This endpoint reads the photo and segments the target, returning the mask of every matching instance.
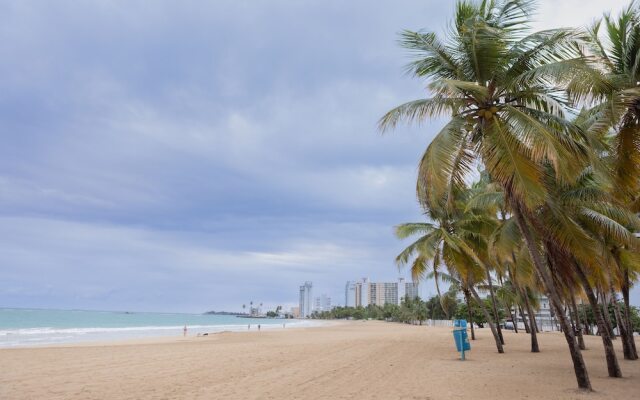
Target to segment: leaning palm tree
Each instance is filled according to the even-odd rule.
[[[440,287],[442,262],[441,264],[441,237],[422,237],[417,241],[406,249],[396,257],[396,263],[400,269],[407,264],[412,256],[416,255],[411,264],[411,274],[413,282],[418,282],[421,280],[433,279],[435,284],[437,295],[442,309],[447,319],[451,318],[447,308],[444,303],[445,298],[442,294]],[[430,229],[437,226],[432,224],[426,225],[421,223],[419,224],[403,224],[396,227],[396,234],[399,238],[403,239],[420,230],[422,233],[429,234]],[[431,217],[435,217],[434,213],[431,213]],[[423,249],[419,250],[418,246]]]
[[[640,15],[638,3],[634,1],[615,18],[608,14],[602,19],[594,23],[589,30],[591,41],[590,51],[599,58],[607,85],[587,87],[587,91],[579,81],[570,87],[575,90],[577,98],[587,97],[596,105],[589,111],[592,115],[590,130],[604,137],[609,143],[606,155],[606,160],[613,177],[612,194],[621,202],[636,212],[640,211],[640,89]],[[633,336],[627,333],[631,331],[629,291],[637,270],[619,257],[614,257],[615,267],[611,272],[619,283],[619,288],[623,296],[624,306],[621,318],[621,329],[625,359],[639,359]],[[614,255],[625,248],[614,246],[613,251]]]
[[[516,302],[527,311],[522,313],[523,322],[531,337],[531,352],[540,352],[537,337],[537,330],[534,309],[537,305],[538,289],[538,283],[530,261],[530,256],[523,247],[522,238],[515,221],[509,218],[498,227],[490,239],[490,250],[492,257],[498,263],[503,265],[509,278],[509,283],[515,294]]]
[[[467,308],[467,318],[469,322],[471,330],[471,339],[476,341],[475,334],[474,321],[473,317],[472,302],[471,298],[472,298],[471,290],[469,284],[470,279],[466,279],[445,273],[441,273],[441,277],[444,282],[448,282],[450,285],[449,291],[454,290],[457,292],[462,292],[465,299],[465,303]],[[451,272],[456,273],[456,269],[452,269]],[[484,303],[478,306],[480,307],[484,307]],[[480,310],[484,313],[482,309]]]
[[[513,214],[564,333],[574,366],[578,387],[591,390],[591,386],[585,363],[562,307],[562,299],[555,286],[552,272],[541,251],[532,221],[536,208],[540,207],[548,194],[543,181],[546,176],[546,164],[550,164],[557,172],[559,179],[570,180],[584,166],[588,158],[581,131],[565,119],[565,110],[568,104],[563,88],[573,77],[592,73],[578,47],[582,34],[575,30],[560,29],[529,33],[527,27],[535,2],[530,0],[500,0],[475,2],[458,0],[452,26],[443,41],[434,32],[402,32],[401,43],[416,57],[407,70],[415,76],[427,80],[432,97],[410,102],[395,108],[382,117],[379,125],[383,131],[393,128],[400,121],[416,121],[448,115],[450,119],[432,141],[423,156],[419,166],[418,197],[425,207],[452,207],[454,191],[462,185],[475,162],[483,164],[491,179],[503,188],[507,202]]]
[[[518,294],[514,286],[511,281],[506,281],[496,289],[496,296],[502,304],[505,310],[509,313],[509,317],[512,321],[514,332],[518,333],[517,319],[515,318],[513,310],[517,304],[518,298]]]
[[[508,209],[505,203],[504,194],[500,186],[490,182],[486,173],[482,171],[480,180],[473,185],[472,195],[466,204],[467,210],[473,209],[479,212],[499,215],[498,225],[488,238],[489,252],[490,257],[494,264],[500,266],[500,275],[508,277],[508,283],[515,292],[515,296],[520,309],[525,308],[527,313],[521,312],[525,329],[531,336],[531,351],[535,353],[539,352],[539,346],[537,338],[537,329],[533,309],[537,300],[533,294],[537,292],[535,276],[527,255],[518,250],[523,248],[522,237],[514,220],[509,215]]]
[[[610,376],[621,377],[604,318],[592,292],[594,287],[608,288],[615,300],[614,286],[618,288],[623,279],[619,274],[621,268],[616,256],[622,254],[627,263],[627,269],[632,271],[632,265],[637,264],[637,250],[639,246],[638,240],[632,232],[640,228],[640,220],[612,195],[606,191],[607,185],[603,182],[589,169],[580,175],[579,179],[573,184],[555,185],[556,189],[541,217],[546,220],[547,225],[554,226],[572,236],[585,235],[590,238],[592,246],[578,248],[572,247],[569,263],[558,263],[570,267],[563,280],[566,285],[575,279],[586,295],[594,310],[606,352]],[[620,331],[623,335],[623,346],[625,358],[630,358],[633,350],[628,340],[633,337],[627,334],[624,321],[617,308],[617,302],[614,301],[616,316],[620,323]],[[597,252],[586,251],[591,247]]]
[[[485,315],[495,340],[498,353],[504,353],[503,344],[495,324],[494,319],[485,308],[475,287],[478,283],[484,279],[484,273],[488,267],[482,256],[486,251],[486,243],[483,243],[479,228],[490,232],[493,228],[491,219],[484,216],[475,215],[469,212],[463,214],[464,206],[460,206],[460,197],[465,196],[464,192],[457,191],[458,205],[455,212],[446,213],[439,209],[433,208],[428,211],[428,216],[434,223],[407,223],[396,226],[396,235],[401,239],[416,236],[420,237],[408,246],[397,256],[396,261],[399,267],[406,265],[412,260],[411,267],[411,274],[415,281],[425,278],[428,272],[428,265],[436,266],[442,262],[449,271],[449,276],[456,276],[461,282],[461,287],[465,288],[477,302],[481,310]]]

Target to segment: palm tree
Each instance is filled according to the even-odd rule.
[[[514,332],[518,333],[517,321],[512,310],[513,310],[515,306],[518,299],[518,295],[511,281],[506,281],[496,289],[496,296],[500,301],[509,314],[509,316],[513,324]]]
[[[467,280],[458,278],[453,275],[442,273],[441,277],[444,281],[449,283],[450,287],[449,291],[453,290],[462,292],[464,296],[467,309],[467,318],[469,322],[471,330],[471,336],[472,340],[475,340],[474,318],[473,319],[471,296],[472,298],[470,287],[469,289]],[[484,304],[479,304],[478,307],[484,307]],[[452,270],[452,273],[455,273],[455,270]],[[502,345],[504,343],[501,341]]]
[[[531,336],[531,352],[539,353],[539,345],[537,339],[537,329],[533,309],[537,302],[537,281],[530,264],[528,255],[516,250],[523,248],[522,237],[514,220],[510,217],[505,204],[504,193],[499,186],[489,181],[487,174],[483,171],[479,182],[473,184],[472,195],[467,204],[467,210],[472,209],[487,214],[499,215],[498,225],[488,240],[490,257],[496,265],[500,267],[500,275],[508,277],[508,284],[514,293],[508,296],[515,298],[521,310],[525,308],[529,321],[527,321],[525,313],[521,312],[525,329]]]
[[[591,130],[608,142],[606,161],[612,172],[613,183],[610,187],[617,200],[636,212],[640,211],[640,92],[638,83],[640,78],[640,14],[637,4],[634,0],[616,19],[608,15],[593,24],[589,30],[592,45],[589,49],[599,58],[606,84],[595,86],[586,91],[578,84],[577,96],[587,95],[597,103],[591,111],[592,121]],[[625,359],[639,359],[631,329],[629,294],[632,281],[636,278],[637,264],[626,263],[616,254],[624,248],[614,245],[612,249],[615,263],[612,279],[618,281],[620,290],[623,296],[624,306],[622,314],[619,318]],[[604,23],[604,35],[600,30]]]
[[[605,349],[610,377],[622,377],[611,341],[607,320],[608,312],[601,313],[593,288],[597,288],[598,292],[611,293],[616,305],[614,287],[619,276],[620,265],[616,260],[616,253],[631,254],[627,259],[632,265],[635,257],[627,250],[635,249],[636,254],[640,244],[632,231],[640,229],[640,220],[608,190],[609,185],[602,174],[590,167],[584,170],[573,183],[560,183],[552,179],[547,179],[547,185],[551,194],[547,199],[545,206],[538,215],[538,220],[552,231],[550,235],[554,240],[547,240],[545,244],[551,251],[551,259],[562,286],[569,294],[569,304],[573,309],[574,318],[577,318],[577,309],[574,305],[575,301],[574,287],[581,287],[593,309]],[[625,356],[632,350],[627,336],[623,341]],[[625,332],[623,319],[614,305],[617,319],[620,321],[621,333]],[[556,244],[558,240],[565,242],[561,247]],[[606,295],[601,297],[604,301]]]
[[[423,279],[434,279],[438,299],[442,309],[447,319],[450,319],[448,309],[443,302],[445,298],[442,294],[440,287],[441,255],[440,243],[434,246],[433,253],[418,254],[413,261],[411,269],[412,281],[417,282]],[[396,262],[399,268],[407,264],[411,256],[418,252],[417,248],[412,249],[407,252],[403,252],[396,257]],[[396,235],[403,240],[407,235],[404,230],[416,228],[408,224],[404,224],[396,227]],[[425,228],[427,226],[421,225]]]
[[[537,329],[534,310],[537,304],[539,282],[536,277],[531,264],[529,255],[523,247],[522,238],[514,220],[510,218],[501,223],[490,239],[490,246],[492,257],[498,263],[503,265],[509,279],[508,283],[511,289],[508,295],[498,296],[504,298],[513,299],[525,310],[528,321],[525,317],[525,313],[521,313],[526,329],[531,336],[531,352],[539,353],[539,346],[537,338]]]
[[[582,36],[577,30],[559,29],[527,34],[527,27],[535,2],[531,0],[487,0],[480,2],[458,1],[452,27],[443,42],[434,32],[402,32],[401,44],[415,55],[415,60],[407,68],[414,76],[429,80],[428,87],[434,97],[409,102],[395,108],[382,117],[379,125],[383,131],[394,127],[400,121],[413,121],[448,115],[452,117],[428,146],[419,165],[418,197],[425,208],[452,206],[455,189],[461,187],[474,162],[482,163],[491,179],[502,187],[509,207],[521,232],[533,264],[540,277],[565,336],[579,387],[590,390],[591,386],[585,363],[562,307],[562,299],[555,285],[552,271],[538,245],[537,235],[532,224],[535,210],[542,205],[548,193],[544,184],[548,165],[552,166],[560,179],[571,180],[589,159],[581,131],[563,117],[568,104],[563,87],[576,75],[584,76],[593,72],[577,49]]]
[[[584,291],[594,311],[601,334],[610,377],[622,377],[618,364],[607,324],[592,290],[592,286],[584,271],[586,266],[593,279],[599,279],[597,286],[607,288],[610,284],[600,266],[612,264],[606,262],[607,246],[602,246],[606,254],[594,251],[599,247],[595,244],[612,242],[629,247],[638,241],[625,226],[640,226],[635,215],[622,207],[603,189],[604,185],[597,178],[596,174],[589,167],[571,184],[559,184],[553,179],[547,179],[546,183],[550,194],[547,198],[546,205],[538,210],[535,219],[543,221],[543,227],[554,240],[546,240],[544,244],[549,251],[549,257],[555,269],[556,286],[562,291],[575,322],[579,348],[584,348],[575,302],[576,293]],[[513,265],[520,265],[516,270],[508,266],[509,275],[516,283],[524,278],[531,284],[531,271],[527,269],[528,257],[520,254],[517,259],[525,262],[517,262],[513,249],[520,247],[521,236],[515,228],[512,220],[504,220],[491,239],[490,244],[494,258],[505,264],[509,264],[508,259],[512,257]],[[479,207],[498,202],[497,191],[478,192],[469,202],[469,206]],[[537,348],[532,335],[532,351]],[[529,295],[523,295],[525,302],[529,302]],[[585,242],[592,243],[594,246],[583,246]],[[571,249],[571,254],[567,254],[566,248]],[[534,315],[529,309],[528,314]],[[560,247],[558,241],[563,243]]]
[[[406,265],[412,260],[411,271],[412,276],[415,281],[425,278],[429,263],[435,268],[442,260],[449,271],[449,276],[456,276],[462,282],[461,286],[467,289],[479,305],[487,320],[495,339],[498,352],[503,353],[502,341],[494,322],[494,318],[490,316],[478,294],[475,285],[484,278],[484,272],[489,268],[483,260],[483,247],[486,254],[486,246],[478,229],[493,230],[492,219],[466,212],[462,214],[464,207],[458,206],[455,211],[448,214],[438,209],[433,208],[428,210],[428,215],[434,223],[407,223],[396,226],[396,235],[401,239],[419,235],[418,239],[408,246],[397,256],[396,261],[399,267]],[[458,202],[465,197],[465,192],[457,191]]]

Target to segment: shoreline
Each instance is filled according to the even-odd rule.
[[[450,328],[418,326],[374,321],[338,321],[328,326],[253,332],[225,332],[209,336],[109,343],[22,348],[0,349],[4,364],[0,379],[0,399],[76,399],[101,398],[136,399],[267,399],[294,398],[317,399],[451,399],[484,397],[499,400],[530,398],[592,400],[595,394],[578,392],[563,335],[555,333],[540,333],[541,354],[529,353],[529,336],[523,333],[505,332],[505,354],[497,354],[489,329],[476,329],[478,340],[472,342],[466,361],[459,361]],[[616,399],[633,398],[640,390],[640,363],[622,360],[619,340],[615,345],[620,358],[624,379],[608,379],[600,337],[585,337],[588,350],[583,352],[597,397]]]
[[[111,337],[89,337],[81,335],[69,340],[38,343],[23,343],[7,345],[0,340],[0,351],[10,349],[50,348],[99,345],[104,346],[117,345],[173,342],[179,340],[197,339],[201,337],[211,337],[223,333],[258,333],[257,324],[253,323],[251,329],[244,329],[250,324],[224,325],[219,325],[221,330],[216,330],[216,324],[204,327],[191,328],[187,324],[188,332],[186,337],[179,333],[183,327],[139,327],[103,328],[107,330],[112,328],[117,332],[161,332],[154,334],[142,334],[131,336],[113,337],[117,334],[111,333]],[[332,321],[292,319],[284,320],[286,327],[279,323],[261,324],[261,331],[275,332],[290,329],[302,329],[306,328],[330,326]],[[162,333],[172,329],[176,333],[167,335]],[[66,329],[72,331],[80,328],[62,328],[61,331]],[[109,334],[102,334],[102,336],[109,336]],[[88,328],[92,329],[103,329],[101,328]]]

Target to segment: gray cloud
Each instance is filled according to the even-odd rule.
[[[24,1],[0,4],[0,132],[3,144],[0,153],[0,306],[21,306],[192,311],[214,308],[236,309],[250,300],[287,304],[295,304],[298,284],[312,279],[318,293],[326,292],[340,301],[345,280],[368,276],[374,280],[393,279],[399,275],[392,260],[402,246],[392,235],[392,225],[422,218],[413,193],[417,161],[439,123],[402,129],[385,137],[376,132],[376,120],[393,105],[424,95],[423,83],[404,77],[401,69],[407,59],[395,42],[400,29],[442,29],[454,5],[433,1],[361,1],[330,1],[210,2],[132,1],[60,2]],[[424,285],[423,295],[434,292],[430,284]]]

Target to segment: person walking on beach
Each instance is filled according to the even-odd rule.
[[[262,325],[258,324],[258,330],[260,331],[261,326]]]
[[[187,326],[185,325],[183,329],[183,337],[186,337],[187,333]]]
[[[248,330],[250,330],[250,326],[252,325],[248,324]]]

